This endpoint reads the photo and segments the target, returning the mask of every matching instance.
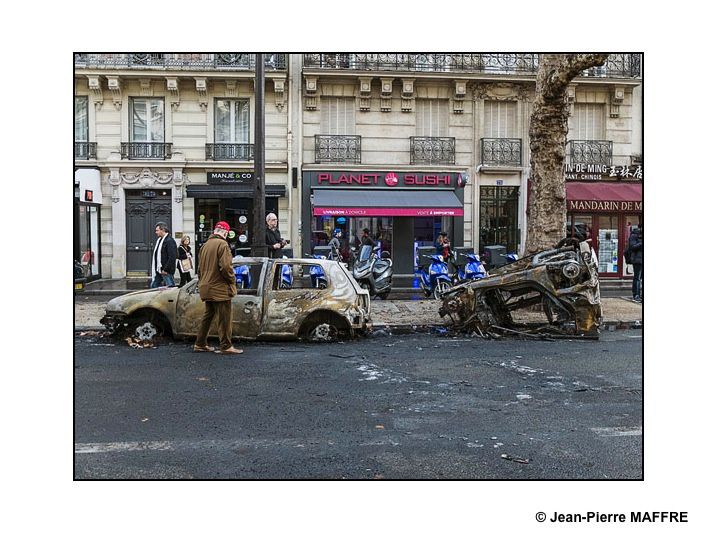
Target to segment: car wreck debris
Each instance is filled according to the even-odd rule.
[[[597,258],[587,242],[576,242],[569,239],[561,241],[556,249],[540,252],[499,268],[489,274],[487,278],[457,285],[443,294],[440,315],[450,317],[454,330],[478,334],[483,337],[498,337],[505,334],[545,338],[560,337],[580,337],[598,339],[598,329],[602,321],[602,312],[599,288]],[[543,311],[547,321],[535,323],[514,321],[512,313],[535,306]]]

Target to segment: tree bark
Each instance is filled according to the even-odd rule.
[[[542,54],[540,61],[536,84],[536,95],[530,121],[529,137],[531,157],[530,164],[530,193],[526,255],[551,248],[566,235],[566,196],[564,176],[564,165],[569,113],[568,88],[570,82],[584,70],[594,66],[602,66],[608,58],[609,54]]]

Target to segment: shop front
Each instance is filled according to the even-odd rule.
[[[254,175],[253,171],[227,171],[225,172],[207,172],[207,184],[189,184],[186,188],[187,196],[194,199],[194,241],[196,255],[212,233],[216,222],[223,221],[227,222],[231,228],[227,238],[234,255],[250,255],[255,231],[253,231],[254,219],[253,189]],[[271,212],[279,215],[279,198],[287,196],[285,185],[266,184],[265,188],[266,196],[265,200],[266,214]],[[263,230],[258,232],[263,243],[265,230],[263,226]]]
[[[455,172],[341,171],[304,171],[303,176],[303,216],[302,223],[303,253],[310,253],[315,246],[326,245],[336,228],[343,232],[343,250],[359,245],[364,229],[369,229],[371,238],[382,250],[390,253],[393,260],[394,270],[397,275],[412,275],[416,267],[416,250],[418,246],[432,245],[440,232],[446,232],[454,245],[462,246],[463,186],[463,174]]]
[[[567,214],[567,233],[582,240],[589,240],[596,251],[598,258],[600,276],[612,278],[632,278],[632,267],[623,260],[622,254],[628,243],[631,230],[643,221],[642,183],[618,182],[566,182]]]
[[[100,178],[100,171],[95,168],[82,168],[75,171],[74,224],[74,241],[73,248],[75,261],[79,262],[83,270],[84,276],[88,281],[101,278],[100,257],[100,220],[102,197]]]

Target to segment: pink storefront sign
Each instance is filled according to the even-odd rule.
[[[407,216],[415,217],[428,216],[463,216],[463,208],[404,208],[354,207],[313,207],[313,216],[362,216],[375,217],[386,216],[390,217]]]

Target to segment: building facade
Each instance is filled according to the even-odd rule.
[[[352,246],[365,228],[393,258],[397,275],[413,275],[417,246],[432,244],[440,231],[448,232],[453,245],[481,249],[494,244],[522,254],[525,239],[529,167],[528,130],[539,58],[536,54],[265,54],[266,208],[279,214],[281,233],[297,256],[326,243],[337,228]],[[167,221],[176,239],[188,233],[196,253],[218,219],[231,223],[231,244],[238,254],[246,251],[251,242],[254,123],[254,54],[231,54],[77,54],[75,60],[75,121],[76,207],[86,232],[76,232],[76,256],[92,260],[96,277],[147,275],[156,221]],[[621,254],[628,228],[642,218],[642,119],[641,54],[613,54],[603,67],[589,70],[573,82],[567,165],[568,231],[594,240],[606,276],[622,276]]]

